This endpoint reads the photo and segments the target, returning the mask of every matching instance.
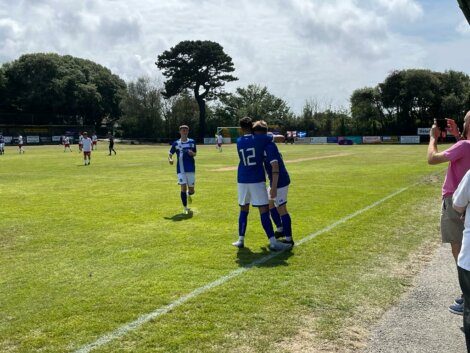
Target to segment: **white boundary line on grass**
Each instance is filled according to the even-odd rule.
[[[135,320],[120,327],[113,331],[102,336],[95,341],[82,347],[73,353],[88,353],[95,349],[123,336],[129,332],[135,330],[144,324],[154,319],[167,313],[173,309],[198,296],[214,288],[219,286],[240,275],[258,265],[263,264],[283,253],[284,252],[273,252],[245,266],[233,271],[226,275],[216,280],[198,288],[167,305],[139,317]],[[296,242],[296,247],[313,239],[319,235],[329,231],[357,216],[377,206],[399,194],[421,183],[417,182],[407,187],[402,188],[383,198],[335,222],[330,225],[307,236]]]

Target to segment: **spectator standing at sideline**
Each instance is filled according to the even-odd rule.
[[[437,145],[437,141],[441,133],[446,133],[440,131],[436,124],[433,125],[430,132],[430,140],[427,153],[428,164],[437,164],[449,162],[445,180],[442,189],[442,206],[440,223],[442,242],[451,244],[451,251],[456,262],[461,248],[464,227],[459,214],[454,210],[452,202],[452,197],[460,182],[470,167],[470,111],[465,115],[462,136],[460,136],[455,120],[447,119],[447,124],[449,132],[453,134],[459,141],[451,147],[442,152],[438,152]],[[463,298],[456,298],[454,304],[449,306],[449,311],[456,314],[463,315]]]

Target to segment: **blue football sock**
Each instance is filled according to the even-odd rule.
[[[271,220],[269,214],[269,212],[265,212],[260,215],[262,225],[268,238],[270,238],[274,237],[274,232]]]
[[[187,205],[187,193],[185,192],[181,192],[181,199],[184,207],[188,206]]]
[[[239,236],[244,238],[247,226],[247,222],[248,214],[250,212],[244,211],[240,211],[239,218]]]
[[[270,212],[271,218],[276,226],[278,228],[282,227],[281,217],[280,216],[278,212],[276,207],[272,208],[271,207]]]
[[[282,216],[281,217],[283,228],[284,236],[285,234],[286,238],[291,238],[292,236],[291,219],[289,214],[288,213]]]

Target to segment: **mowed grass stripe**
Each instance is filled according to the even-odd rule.
[[[0,330],[0,350],[7,352],[63,352],[75,349],[155,308],[163,307],[192,291],[266,255],[262,249],[267,244],[255,210],[250,213],[247,244],[251,250],[239,256],[230,244],[236,236],[238,209],[236,202],[236,173],[211,173],[210,169],[237,164],[236,149],[232,145],[219,154],[211,147],[201,146],[198,154],[196,198],[192,206],[196,211],[193,219],[181,220],[173,217],[181,212],[179,193],[174,170],[166,161],[168,147],[146,147],[119,146],[117,158],[106,156],[104,149],[93,154],[91,167],[81,167],[81,156],[77,153],[64,153],[58,148],[29,148],[24,156],[9,153],[0,160],[0,195],[4,207],[0,209]],[[358,210],[437,169],[426,165],[424,146],[353,146],[354,156],[291,164],[289,170],[293,181],[288,207],[292,213],[295,235],[310,234]],[[286,159],[307,158],[342,153],[347,150],[337,146],[279,146]],[[158,332],[146,333],[145,337],[159,337],[163,348],[175,340],[207,341],[203,334],[182,329],[160,337]],[[296,254],[313,251],[325,241],[323,237],[311,246],[303,247]],[[273,267],[273,281],[283,278],[283,267]],[[198,302],[194,301],[177,311],[197,311]],[[216,291],[230,303],[233,299],[223,286]],[[127,341],[133,334],[106,347],[112,348]],[[215,299],[211,292],[204,296],[213,304]],[[293,255],[286,264],[298,262],[298,256]],[[402,205],[412,201],[408,198],[400,198]],[[134,163],[144,164],[133,169],[127,166]],[[201,327],[210,322],[200,317]],[[146,332],[151,325],[146,325],[145,330],[138,330],[135,334]],[[250,271],[251,275],[243,280],[257,275],[259,271]],[[261,310],[269,310],[269,304]]]
[[[261,258],[222,277],[197,289],[166,306],[155,310],[147,314],[141,316],[136,320],[120,327],[114,331],[104,335],[94,342],[87,345],[75,351],[75,353],[87,353],[112,341],[121,337],[130,331],[135,330],[144,324],[163,315],[206,292],[227,282],[256,266],[261,265],[269,261],[282,254],[284,252],[273,252],[266,256]],[[353,218],[358,216],[367,211],[398,195],[419,183],[402,188],[378,201],[343,218],[320,230],[302,238],[295,245],[299,246],[311,240],[320,235],[329,231]]]

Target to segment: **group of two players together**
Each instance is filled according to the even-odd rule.
[[[238,188],[238,201],[240,208],[238,227],[239,236],[237,241],[232,244],[238,248],[243,248],[245,244],[245,235],[247,227],[250,204],[259,210],[261,224],[269,240],[269,250],[274,251],[282,251],[291,249],[294,244],[292,236],[291,218],[287,210],[287,198],[290,181],[289,175],[285,167],[282,156],[273,140],[273,136],[268,133],[268,127],[265,121],[253,122],[251,118],[246,117],[240,120],[240,125],[243,135],[237,139],[237,149],[239,160],[237,176]],[[179,130],[181,138],[172,143],[169,153],[168,162],[173,165],[173,154],[177,153],[177,169],[178,183],[181,187],[181,198],[184,208],[184,213],[188,215],[190,211],[187,205],[195,191],[195,157],[197,152],[195,140],[188,138],[189,130],[188,125],[182,125]],[[266,189],[266,174],[269,180],[269,187]],[[277,227],[275,232],[272,224],[271,219]]]

